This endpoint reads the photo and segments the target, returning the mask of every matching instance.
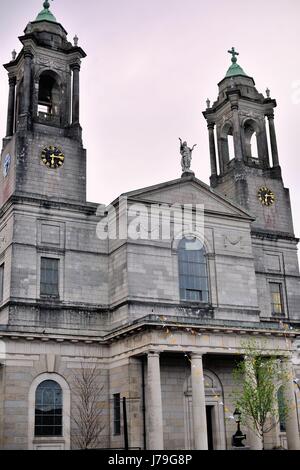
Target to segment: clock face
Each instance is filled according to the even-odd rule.
[[[258,192],[257,196],[261,203],[266,206],[271,206],[275,201],[275,196],[273,192],[269,188],[265,187],[261,187]]]
[[[11,164],[11,155],[9,154],[7,154],[3,162],[3,173],[4,177],[7,177],[8,175]]]
[[[44,148],[41,155],[41,159],[44,164],[49,168],[52,169],[56,169],[62,167],[64,163],[65,157],[61,150],[61,149],[58,148],[54,146],[50,146],[45,148]]]

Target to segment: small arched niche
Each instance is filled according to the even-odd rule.
[[[38,93],[38,116],[56,116],[56,117],[60,116],[61,106],[61,90],[60,83],[58,75],[51,71],[46,70],[42,73],[39,78]]]

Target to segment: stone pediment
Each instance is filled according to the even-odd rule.
[[[136,200],[140,202],[146,202],[172,204],[203,204],[206,212],[218,213],[254,220],[252,216],[241,207],[226,198],[193,176],[190,176],[152,186],[126,193],[122,195],[131,200]]]

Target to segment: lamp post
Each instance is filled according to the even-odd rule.
[[[236,409],[233,414],[235,420],[237,424],[237,429],[236,433],[232,436],[232,446],[235,447],[245,447],[245,446],[242,441],[246,439],[246,435],[242,433],[241,428],[240,430],[241,416],[241,412],[238,410],[240,409]]]

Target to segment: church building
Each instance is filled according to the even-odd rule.
[[[244,341],[254,340],[262,343],[265,353],[276,351],[290,377],[284,393],[293,404],[285,423],[278,423],[266,436],[265,447],[299,449],[300,390],[297,384],[300,377],[300,278],[289,191],[283,184],[274,120],[275,102],[268,89],[265,96],[256,89],[254,80],[237,63],[237,52],[231,48],[232,64],[218,85],[219,95],[212,104],[208,99],[202,124],[207,123],[211,170],[210,186],[198,180],[190,168],[192,149],[181,143],[183,173],[177,179],[126,193],[107,206],[86,201],[86,151],[83,146],[80,119],[80,69],[86,54],[75,37],[71,44],[64,28],[53,15],[48,1],[44,1],[43,8],[34,21],[29,22],[20,40],[21,48],[5,66],[9,79],[7,125],[1,153],[0,184],[0,449],[76,449],[76,423],[74,399],[74,383],[86,370],[99,370],[99,405],[102,409],[102,430],[96,448],[124,448],[124,437],[132,449],[231,449],[236,426],[233,415],[235,409],[233,371],[237,362],[244,359]],[[191,216],[200,210],[200,227],[181,232],[175,224],[183,207]],[[247,438],[244,444],[251,449],[261,449],[261,442],[251,430],[241,427]],[[155,217],[156,237],[146,217],[151,213]],[[159,236],[169,220],[170,236]],[[134,225],[134,213],[139,213],[139,224]],[[127,228],[136,228],[129,237]]]

